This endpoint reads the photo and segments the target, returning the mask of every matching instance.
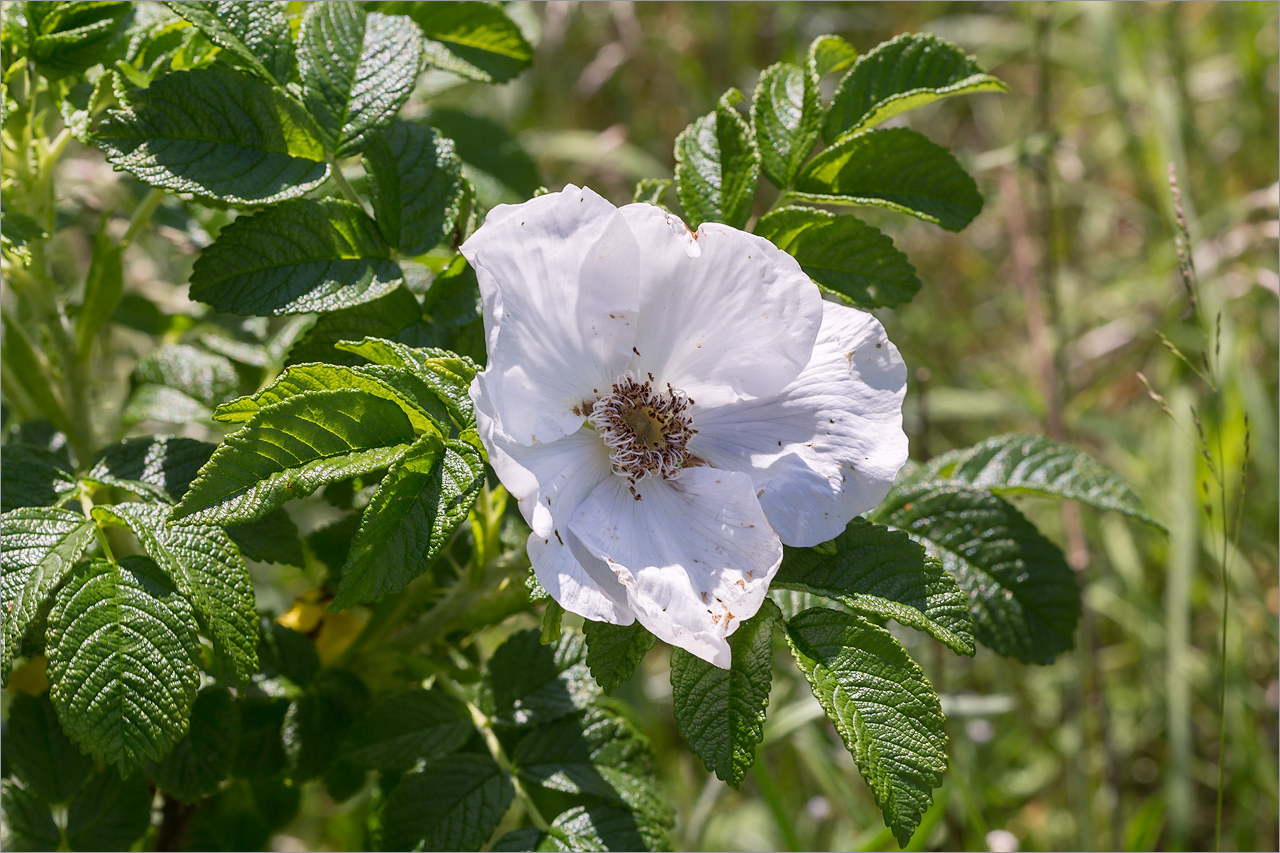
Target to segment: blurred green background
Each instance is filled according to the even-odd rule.
[[[554,3],[509,4],[537,49],[534,67],[506,86],[457,85],[457,78],[428,72],[408,108],[460,140],[483,137],[491,144],[471,157],[472,176],[484,201],[522,201],[542,185],[585,184],[623,204],[639,178],[671,177],[673,138],[732,86],[750,95],[760,71],[776,61],[800,61],[813,37],[834,32],[864,51],[902,31],[927,31],[956,42],[1009,84],[1012,92],[948,100],[897,118],[951,149],[975,175],[987,201],[982,215],[960,235],[880,210],[858,212],[895,238],[925,282],[914,303],[879,315],[913,372],[905,410],[913,457],[919,460],[1018,429],[1062,437],[1119,470],[1172,533],[1167,537],[1112,516],[1026,500],[1018,505],[1066,550],[1084,591],[1085,611],[1074,650],[1049,667],[1023,666],[981,650],[973,660],[956,656],[920,633],[898,632],[940,692],[949,721],[952,764],[912,847],[968,850],[1213,849],[1218,785],[1219,688],[1227,687],[1223,849],[1278,849],[1278,648],[1277,295],[1280,3]],[[765,743],[740,792],[723,786],[681,744],[672,717],[666,650],[659,647],[619,697],[654,743],[678,821],[672,837],[677,850],[897,850],[850,757],[783,649],[779,650]],[[316,784],[307,786],[300,816],[272,841],[275,849],[361,849],[366,796],[335,806]],[[186,256],[175,265],[159,252],[132,255],[129,279],[171,311],[184,311],[186,268],[202,236],[194,219],[159,231]],[[66,162],[65,186],[108,206],[124,186],[93,151]],[[1178,270],[1170,163],[1180,181],[1199,280],[1199,313],[1192,312]],[[1225,669],[1221,664],[1223,512],[1210,461],[1224,478],[1228,521],[1239,518],[1238,547],[1225,537],[1231,585]],[[258,584],[259,607],[280,613],[307,584],[295,577]],[[1169,351],[1161,334],[1198,364],[1207,348],[1217,391]],[[1191,408],[1195,406],[1211,454],[1203,456]],[[1173,418],[1149,395],[1138,373],[1166,400]]]
[[[906,425],[917,460],[1011,430],[1057,433],[1118,469],[1172,532],[1168,538],[1110,516],[1030,502],[1020,504],[1067,551],[1084,590],[1086,609],[1074,651],[1048,667],[1022,666],[981,650],[973,660],[955,656],[920,634],[901,634],[945,699],[953,764],[912,846],[921,849],[1212,849],[1218,773],[1218,688],[1226,680],[1226,776],[1223,848],[1277,849],[1277,297],[1278,5],[1274,3],[858,3],[614,3],[513,5],[539,43],[534,68],[500,90],[459,87],[432,101],[486,116],[513,130],[548,187],[584,183],[622,204],[639,178],[671,176],[673,137],[733,85],[750,95],[760,70],[779,60],[799,61],[815,35],[838,33],[863,51],[902,31],[928,31],[956,42],[1011,86],[1011,94],[953,99],[901,118],[959,155],[975,174],[988,203],[974,225],[958,235],[904,217],[864,212],[906,251],[926,285],[913,303],[881,316],[912,370]],[[710,777],[680,743],[671,719],[665,653],[656,650],[623,696],[655,743],[679,818],[673,841],[683,849],[897,849],[850,758],[782,651],[758,765],[737,793]],[[1216,394],[1161,343],[1161,332],[1197,362],[1205,342],[1178,275],[1169,164],[1181,182],[1206,324],[1222,316]],[[1228,546],[1231,587],[1226,670],[1220,668],[1222,517],[1216,490],[1187,407],[1195,404],[1216,464],[1220,443],[1229,514],[1240,513],[1239,548]],[[1148,396],[1138,372],[1167,400],[1176,421]],[[1204,510],[1206,481],[1214,491],[1212,518]],[[1251,455],[1242,460],[1247,412]]]

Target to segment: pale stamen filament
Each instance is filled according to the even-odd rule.
[[[639,381],[629,372],[617,379],[611,392],[595,402],[588,419],[610,451],[614,472],[629,479],[633,496],[640,498],[633,485],[650,474],[669,480],[678,477],[690,456],[686,446],[696,432],[687,412],[693,401],[668,383],[665,393],[654,389],[652,373],[646,381]]]

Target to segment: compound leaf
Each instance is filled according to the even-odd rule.
[[[220,200],[232,205],[256,206],[296,197],[322,184],[329,172],[317,126],[286,93],[254,78],[229,69],[212,67],[160,75],[148,88],[131,91],[128,111],[112,111],[92,137],[114,167],[127,170],[153,186]]]

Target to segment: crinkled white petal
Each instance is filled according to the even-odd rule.
[[[764,239],[721,224],[705,223],[692,235],[680,219],[648,204],[631,204],[620,209],[641,248],[640,311],[634,344],[639,355],[632,364],[640,376],[652,371],[660,386],[669,383],[705,405],[738,398],[776,394],[804,368],[822,320],[822,301],[818,290],[793,258]]]
[[[638,271],[643,253],[618,209],[591,190],[568,186],[563,192],[548,194],[519,205],[495,207],[484,224],[460,249],[477,273],[483,305],[489,361],[481,383],[481,393],[488,396],[500,430],[521,443],[548,442],[578,430],[585,415],[583,407],[610,386],[631,360],[638,301]]]
[[[716,467],[750,474],[767,518],[784,544],[810,547],[837,536],[853,517],[874,507],[883,499],[907,457],[908,443],[902,428],[901,407],[906,385],[906,366],[878,320],[865,312],[826,302],[822,326],[809,363],[793,383],[774,397],[733,402],[713,409],[698,405],[693,419],[698,432],[689,446],[692,453]]]
[[[547,539],[533,532],[527,541],[527,549],[536,577],[545,590],[566,610],[594,621],[601,621],[619,625],[630,625],[636,620],[626,605],[626,591],[605,565],[580,547],[573,549],[573,534],[567,530],[558,537],[554,535]],[[573,551],[577,549],[596,571],[590,571]]]
[[[557,523],[566,527],[581,503],[601,481],[613,476],[608,449],[594,430],[587,426],[554,441],[523,445],[502,432],[492,414],[491,401],[480,392],[477,381],[472,383],[472,395],[476,414],[477,430],[490,458],[490,462],[504,486],[517,500],[520,511],[534,532],[543,537],[551,537]]]
[[[638,621],[659,638],[723,668],[729,668],[731,653],[726,637],[757,612],[782,559],[782,547],[756,500],[751,479],[744,474],[701,467],[683,470],[678,480],[643,479],[634,485],[642,500],[632,497],[627,479],[616,476],[604,482],[583,502],[569,527],[587,550],[606,563],[626,589],[628,606]]]

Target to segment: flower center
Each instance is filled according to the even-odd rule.
[[[651,473],[667,480],[676,477],[689,458],[687,444],[695,433],[687,411],[692,401],[683,393],[667,385],[665,393],[654,389],[652,374],[647,381],[637,381],[629,371],[615,382],[611,392],[594,403],[588,420],[609,448],[616,473],[627,477],[633,484]]]

